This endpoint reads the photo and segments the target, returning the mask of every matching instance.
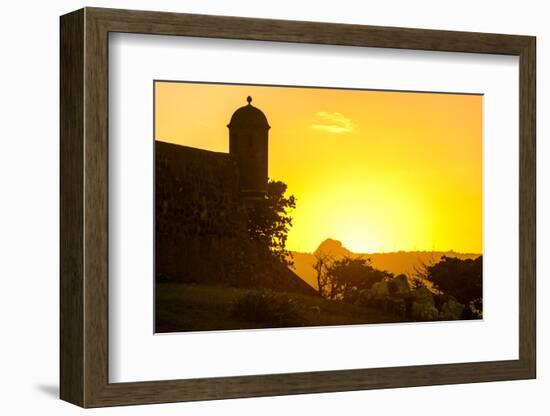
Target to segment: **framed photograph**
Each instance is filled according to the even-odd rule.
[[[92,407],[525,379],[536,378],[535,285],[536,212],[535,173],[535,37],[91,8],[84,8],[61,17],[61,381],[60,398],[83,407]]]

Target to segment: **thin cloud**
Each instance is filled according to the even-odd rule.
[[[316,118],[315,122],[311,126],[312,129],[317,130],[326,131],[324,132],[339,134],[352,132],[355,127],[351,119],[346,117],[342,114],[338,112],[329,112],[321,111],[316,114]]]

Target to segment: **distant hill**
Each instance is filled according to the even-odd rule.
[[[344,247],[340,241],[332,239],[327,239],[321,243],[314,253],[309,253],[293,252],[294,266],[294,272],[310,285],[315,288],[317,287],[316,278],[316,274],[313,268],[315,261],[315,254],[327,254],[336,260],[345,256],[370,258],[372,266],[378,269],[385,270],[397,275],[402,273],[409,275],[414,274],[416,268],[424,264],[430,264],[438,262],[442,256],[453,257],[464,259],[476,258],[481,254],[475,253],[459,253],[452,251],[403,251],[383,253],[354,253]]]

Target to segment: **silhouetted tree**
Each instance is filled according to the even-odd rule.
[[[370,264],[370,259],[358,257],[345,257],[335,261],[330,264],[327,269],[327,277],[329,289],[327,297],[330,299],[340,299],[349,302],[355,302],[360,291],[371,288],[374,283],[393,277],[392,273],[376,269]]]
[[[435,289],[453,297],[459,302],[468,306],[465,318],[478,317],[482,315],[482,256],[475,259],[462,259],[451,257],[443,256],[439,262],[425,268],[425,278],[432,283]],[[468,317],[468,313],[473,314]]]
[[[315,262],[313,266],[316,273],[316,276],[318,288],[318,292],[321,296],[328,297],[330,284],[330,277],[328,271],[330,266],[333,261],[332,256],[323,252],[316,252],[315,255]]]
[[[292,224],[292,218],[288,213],[296,207],[296,200],[293,195],[285,196],[287,186],[284,182],[269,180],[267,187],[267,193],[265,198],[255,203],[249,211],[248,218],[248,230],[253,241],[257,242],[272,259],[285,265],[290,266],[293,264],[291,252],[286,249],[286,244],[288,232]]]

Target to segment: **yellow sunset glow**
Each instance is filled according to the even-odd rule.
[[[227,152],[229,147],[227,124],[234,111],[245,104],[247,95],[253,96],[253,104],[264,112],[271,126],[269,133],[269,177],[287,183],[289,192],[297,197],[297,208],[292,212],[293,222],[287,244],[289,250],[311,252],[326,238],[341,240],[344,246],[355,252],[383,252],[405,250],[431,250],[482,253],[482,95],[470,95],[279,87],[156,82],[155,87],[155,139],[209,150]]]

